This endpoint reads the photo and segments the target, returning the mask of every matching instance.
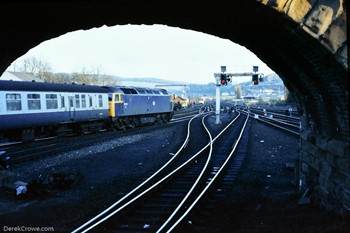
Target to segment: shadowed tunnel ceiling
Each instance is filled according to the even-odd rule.
[[[336,56],[337,52],[331,51],[325,42],[320,36],[311,36],[300,23],[296,22],[297,14],[292,15],[285,14],[283,7],[290,1],[270,1],[266,0],[261,2],[252,0],[216,2],[174,1],[164,1],[160,3],[149,1],[91,1],[1,1],[0,6],[3,12],[0,16],[1,31],[0,44],[0,71],[2,72],[16,59],[24,54],[30,49],[44,41],[72,31],[83,29],[87,30],[95,27],[131,24],[160,24],[194,30],[227,39],[246,47],[255,54],[281,77],[287,87],[299,102],[302,114],[307,115],[313,129],[320,133],[342,140],[349,140],[347,57],[345,61]],[[279,2],[286,2],[281,9]],[[316,4],[317,1],[301,1]],[[344,51],[340,54],[344,57]],[[308,29],[314,30],[313,26]]]

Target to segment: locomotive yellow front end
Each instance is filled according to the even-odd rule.
[[[119,104],[121,107],[123,104],[123,95],[120,93],[109,93],[109,115],[112,119],[116,117],[118,114],[118,108]]]

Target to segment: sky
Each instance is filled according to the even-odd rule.
[[[175,81],[182,81],[192,83],[206,84],[210,82],[215,82],[214,73],[220,72],[220,66],[226,66],[227,72],[252,72],[252,66],[259,66],[259,72],[266,74],[275,73],[271,69],[251,52],[245,48],[226,39],[199,32],[161,25],[125,25],[109,27],[105,26],[88,30],[81,30],[65,34],[53,39],[43,42],[12,63],[8,70],[13,70],[13,64],[19,65],[23,59],[34,57],[49,63],[53,72],[80,72],[85,70],[92,72],[98,70],[100,74],[114,75],[120,77],[151,77]],[[251,81],[251,77],[242,78],[234,77],[234,82]]]

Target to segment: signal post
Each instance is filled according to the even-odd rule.
[[[262,73],[258,73],[258,66],[253,66],[253,72],[235,73],[226,73],[226,66],[221,66],[221,73],[214,73],[214,75],[216,82],[216,120],[215,124],[219,124],[221,123],[220,116],[220,112],[221,108],[220,103],[220,86],[223,85],[227,85],[227,83],[232,82],[232,77],[252,76],[252,81],[254,85],[258,85],[259,83],[263,81],[263,75]]]

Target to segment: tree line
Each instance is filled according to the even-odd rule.
[[[58,83],[72,83],[92,85],[101,85],[99,86],[108,85],[117,85],[119,82],[117,78],[109,75],[102,74],[101,69],[97,67],[97,68],[88,69],[84,66],[79,72],[65,73],[56,73],[52,71],[52,67],[47,61],[39,59],[35,57],[31,57],[23,60],[18,64],[16,62],[13,66],[13,72],[19,72],[28,73],[36,77],[45,82]]]

